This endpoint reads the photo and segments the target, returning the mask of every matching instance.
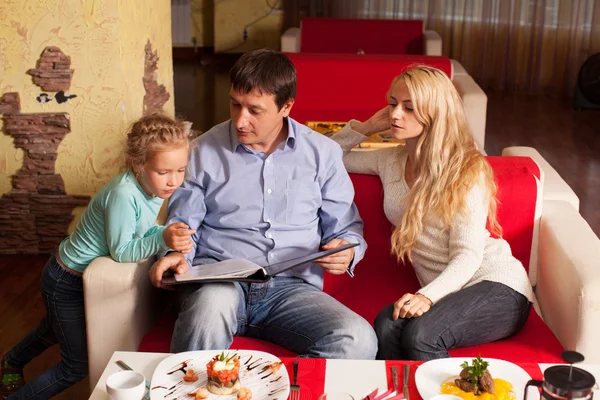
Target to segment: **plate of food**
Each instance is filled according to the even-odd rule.
[[[229,350],[225,351],[194,351],[178,353],[163,360],[155,369],[151,382],[150,400],[201,399],[231,399],[248,400],[252,398],[257,399],[287,399],[289,392],[290,383],[287,371],[281,360],[274,355],[260,351],[244,350]]]
[[[466,400],[522,400],[524,396],[524,390],[527,383],[532,378],[525,370],[513,363],[498,359],[488,358],[484,359],[478,358],[449,358],[433,360],[424,363],[418,367],[415,373],[415,383],[422,398],[427,400],[440,394],[447,394],[454,395]]]

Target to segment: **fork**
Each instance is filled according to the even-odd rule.
[[[300,387],[297,383],[298,362],[294,360],[293,365],[293,384],[290,385],[290,400],[300,400]]]

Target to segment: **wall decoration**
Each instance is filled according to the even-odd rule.
[[[51,102],[53,99],[53,97],[46,93],[41,93],[40,95],[36,97],[36,99],[39,103],[44,104]]]
[[[78,96],[74,94],[68,95],[70,94],[65,94],[64,91],[58,91],[55,96],[55,98],[58,104],[60,104],[64,103],[73,98],[77,97]]]
[[[145,64],[143,82],[146,94],[145,94],[143,99],[144,115],[146,115],[158,112],[163,112],[163,105],[169,100],[170,96],[163,84],[158,85],[157,78],[158,62],[159,58],[156,51],[153,51],[150,41],[149,40],[145,46]]]
[[[20,113],[20,98],[18,92],[10,92],[6,93],[0,97],[0,114],[5,114]]]
[[[5,132],[14,138],[15,147],[24,149],[25,155],[22,168],[12,177],[13,189],[0,197],[0,254],[8,254],[27,253],[32,254],[52,252],[57,249],[61,241],[66,237],[69,225],[73,217],[71,214],[74,207],[88,205],[90,196],[75,196],[66,194],[62,177],[55,173],[55,163],[59,144],[70,131],[69,114],[62,113],[23,114],[14,112],[3,114]]]
[[[3,115],[5,133],[13,137],[14,147],[23,149],[25,153],[22,167],[11,177],[12,189],[0,197],[0,254],[32,254],[53,252],[67,235],[73,209],[79,206],[87,206],[91,196],[66,195],[63,178],[54,172],[58,147],[70,129],[70,116],[66,113],[47,113],[21,114],[19,93],[12,92],[3,94],[0,100],[0,111]],[[55,99],[59,104],[77,96],[64,93],[70,86],[73,70],[69,69],[71,60],[57,47],[50,46],[43,51],[38,67],[27,71],[33,78],[34,82],[44,90],[58,92],[53,98],[45,92],[36,97],[38,102],[47,103]]]
[[[65,91],[69,90],[74,70],[70,69],[71,57],[67,56],[56,46],[47,46],[44,50],[38,63],[38,68],[28,70],[27,73],[33,77],[34,83],[46,91],[55,92],[60,90]]]

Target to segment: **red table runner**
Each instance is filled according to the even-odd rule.
[[[325,359],[305,358],[282,358],[282,360],[287,369],[289,375],[290,383],[293,383],[293,361],[298,361],[298,368],[297,383],[301,386],[300,395],[300,400],[317,400],[320,395],[324,393],[326,360]]]
[[[282,358],[290,378],[290,383],[293,383],[293,360],[299,362],[297,382],[301,387],[300,396],[302,400],[317,400],[320,395],[324,392],[326,363],[326,359],[302,358]],[[393,388],[391,373],[391,366],[397,366],[398,370],[400,391],[402,390],[403,375],[403,365],[407,363],[411,366],[410,369],[409,390],[411,400],[422,400],[415,385],[415,372],[417,367],[421,365],[424,361],[393,361],[389,360],[385,362],[388,388]],[[516,363],[522,368],[534,379],[543,379],[543,375],[537,363]]]

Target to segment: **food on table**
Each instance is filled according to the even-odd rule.
[[[190,392],[190,396],[194,396],[195,398],[195,400],[199,400],[206,399],[210,396],[210,393],[206,388],[202,387],[191,393]]]
[[[239,376],[240,364],[238,354],[229,355],[222,352],[211,359],[206,365],[208,378],[207,388],[211,393],[219,395],[226,395],[233,394],[239,391],[241,387]]]
[[[188,369],[185,374],[183,378],[184,381],[189,382],[194,382],[198,380],[198,376],[193,369]]]
[[[238,391],[237,398],[239,400],[251,400],[252,398],[252,393],[250,389],[243,387]]]
[[[272,375],[276,373],[278,373],[277,372],[283,364],[284,363],[280,361],[278,362],[274,362],[270,364],[263,367],[262,372],[270,371],[269,372],[269,374]]]
[[[459,378],[452,381],[447,382],[442,385],[441,393],[455,395],[467,400],[514,400],[515,396],[512,390],[512,384],[502,379],[493,379],[488,369],[489,362],[482,360],[479,355],[476,359],[473,359],[471,364],[465,362],[460,365],[462,369],[459,374]]]

